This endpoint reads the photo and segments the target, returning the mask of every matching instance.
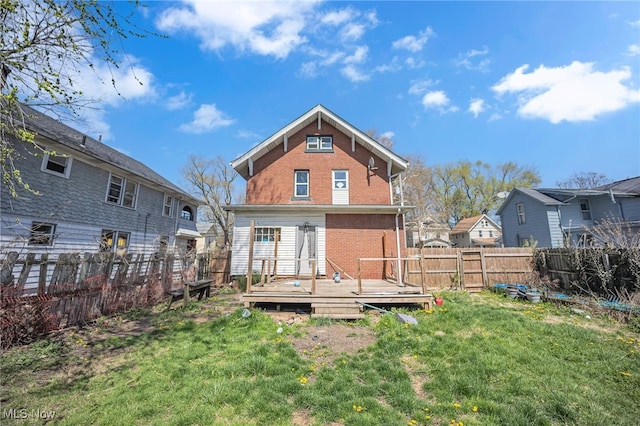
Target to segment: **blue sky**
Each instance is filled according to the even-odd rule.
[[[542,179],[541,187],[548,187],[576,172],[599,172],[614,180],[640,175],[640,4],[632,2],[314,2],[175,2],[153,1],[135,18],[139,26],[168,36],[127,39],[124,44],[130,65],[114,71],[121,98],[105,84],[86,83],[86,93],[101,96],[102,108],[88,112],[83,130],[151,167],[175,183],[184,187],[180,171],[190,154],[231,161],[317,104],[321,104],[362,130],[372,130],[392,137],[398,155],[421,155],[427,165],[441,165],[462,160],[480,160],[493,164],[510,161],[536,168]]]

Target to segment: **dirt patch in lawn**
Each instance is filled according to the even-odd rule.
[[[365,348],[375,343],[376,339],[375,333],[370,329],[365,327],[342,324],[334,324],[327,326],[308,327],[304,336],[291,338],[291,343],[296,350],[303,358],[312,359],[319,365],[332,363],[337,357],[344,354],[349,355],[354,355],[361,349]]]

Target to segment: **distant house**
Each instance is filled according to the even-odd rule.
[[[1,192],[0,251],[3,255],[11,251],[49,254],[51,260],[60,253],[79,252],[153,253],[171,250],[185,252],[195,247],[195,239],[200,235],[196,229],[195,221],[199,201],[142,163],[31,108],[22,106],[27,116],[24,124],[36,134],[35,143],[47,151],[44,155],[33,155],[34,147],[27,143],[15,140],[11,142],[17,153],[15,165],[22,177],[39,195],[20,189],[16,199],[3,187]]]
[[[459,221],[449,234],[450,241],[457,247],[469,248],[476,247],[496,247],[502,235],[502,230],[500,226],[485,214],[481,214],[470,218],[466,218]]]
[[[260,258],[278,258],[278,275],[291,276],[330,276],[337,271],[343,271],[354,278],[358,274],[357,258],[401,257],[405,249],[403,215],[413,207],[404,206],[396,195],[403,193],[394,186],[401,183],[399,177],[406,169],[408,162],[322,105],[317,105],[232,162],[232,166],[246,181],[246,204],[227,206],[235,215],[234,224],[231,275],[245,275],[249,269],[261,270]],[[383,278],[383,261],[362,263],[362,278]],[[250,246],[253,247],[253,263],[249,265]],[[311,269],[315,260],[316,270]]]
[[[451,242],[449,238],[449,233],[451,229],[449,225],[441,222],[430,216],[419,222],[407,227],[407,245],[413,247],[451,247]]]
[[[204,253],[215,250],[217,247],[216,242],[218,235],[215,224],[203,222],[200,222],[196,224],[197,229],[201,236],[196,242],[196,249],[198,253]]]
[[[540,247],[546,247],[587,246],[599,243],[589,229],[603,220],[622,220],[629,225],[631,232],[640,232],[640,176],[589,189],[565,189],[547,188],[537,189],[517,188],[512,191],[497,211],[501,218],[504,244],[509,247],[520,247],[533,241]]]

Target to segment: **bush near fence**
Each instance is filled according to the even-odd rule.
[[[229,252],[204,254],[176,259],[173,254],[133,255],[118,256],[111,253],[65,253],[52,260],[46,253],[39,256],[29,253],[21,258],[17,252],[10,252],[2,260],[2,268],[0,272],[0,347],[4,348],[29,342],[44,334],[57,329],[84,324],[101,316],[122,312],[135,308],[152,306],[165,299],[167,291],[182,285],[182,279],[186,278],[185,268],[192,268],[196,279],[211,278],[220,283],[229,282]]]
[[[607,298],[640,292],[640,247],[624,248],[591,248],[561,248],[557,249],[545,248],[536,249],[534,261],[534,267],[541,277],[547,277],[551,282],[555,282],[560,289],[564,290]]]

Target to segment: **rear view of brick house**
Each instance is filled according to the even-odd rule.
[[[404,214],[413,208],[404,205],[402,197],[401,176],[408,166],[408,162],[323,106],[317,105],[232,162],[232,166],[246,181],[246,204],[228,206],[227,209],[235,213],[235,218],[231,274],[236,276],[248,273],[250,245],[254,247],[251,270],[260,271],[262,258],[277,258],[277,275],[282,276],[332,276],[336,270],[353,277],[357,275],[358,258],[396,258],[405,254]],[[402,272],[389,270],[391,264],[381,261],[362,261],[362,278],[379,278]],[[312,259],[316,259],[316,271],[312,270]]]

